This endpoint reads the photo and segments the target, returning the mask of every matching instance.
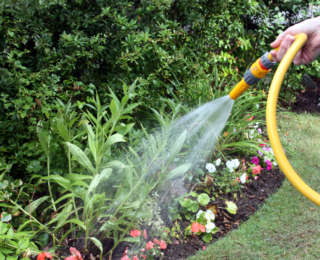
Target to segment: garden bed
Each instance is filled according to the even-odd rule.
[[[212,243],[213,242],[226,235],[230,231],[239,227],[241,223],[249,219],[250,216],[255,213],[258,209],[268,197],[280,188],[284,179],[284,175],[277,169],[270,172],[265,172],[260,175],[258,180],[255,181],[244,186],[241,193],[238,193],[238,199],[236,202],[238,210],[236,215],[229,214],[224,210],[217,210],[216,220],[215,222],[219,230],[213,237]],[[184,259],[194,254],[199,250],[203,250],[206,245],[197,235],[192,237],[189,237],[185,243],[179,244],[170,244],[165,252],[165,259]],[[218,209],[224,206],[225,199],[233,199],[226,196],[226,198],[217,200],[216,204]]]
[[[260,174],[258,179],[245,185],[241,191],[237,194],[238,198],[236,201],[238,207],[237,214],[233,215],[224,210],[223,211],[225,200],[233,200],[233,195],[226,195],[216,200],[212,206],[214,205],[217,209],[215,223],[219,230],[215,235],[214,233],[211,243],[213,243],[224,236],[231,231],[238,228],[241,223],[249,219],[250,216],[256,212],[266,199],[280,188],[285,177],[277,168],[269,172],[264,172]],[[164,254],[163,259],[185,259],[190,256],[196,254],[197,251],[204,250],[207,244],[199,236],[195,235],[186,238],[183,242],[179,241],[168,245],[167,249],[163,252]],[[119,246],[117,252],[113,255],[112,259],[116,260],[121,258],[123,252],[128,245],[127,243]],[[189,225],[189,221],[181,221],[179,225],[185,228]]]

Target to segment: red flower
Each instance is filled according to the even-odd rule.
[[[256,166],[252,168],[252,173],[255,175],[260,174],[262,169],[263,168],[259,165]]]
[[[167,245],[165,241],[163,240],[161,240],[159,245],[160,247],[160,249],[165,250],[167,247]]]
[[[46,258],[51,259],[52,259],[52,255],[48,252],[42,252],[38,254],[37,259],[38,260],[46,260]]]
[[[64,259],[66,260],[83,260],[83,259],[80,253],[76,248],[72,247],[70,249],[70,254],[71,252],[72,256],[68,256],[68,257]]]
[[[193,224],[192,222],[191,228],[191,232],[196,233],[201,232],[205,232],[205,226],[200,224],[201,223],[195,222]]]
[[[134,237],[139,237],[141,235],[141,231],[136,229],[135,230],[131,230],[130,233],[131,236]]]
[[[145,239],[147,239],[147,232],[145,228],[143,232],[144,238]]]
[[[149,250],[153,248],[154,243],[151,241],[150,241],[146,243],[146,250]]]
[[[249,121],[249,122],[253,120],[255,117],[253,116],[250,117],[246,120]]]

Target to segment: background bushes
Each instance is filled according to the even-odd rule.
[[[161,97],[175,98],[192,106],[200,102],[204,102],[214,97],[216,83],[225,78],[238,80],[248,65],[269,48],[269,44],[280,30],[300,19],[304,19],[310,14],[304,13],[300,18],[295,17],[298,11],[305,10],[310,6],[310,1],[259,1],[249,0],[243,1],[175,0],[117,0],[53,0],[49,1],[35,0],[18,1],[5,0],[0,3],[0,132],[0,156],[13,165],[13,172],[25,174],[24,170],[30,171],[30,163],[40,157],[35,131],[37,123],[40,119],[47,120],[56,112],[55,100],[58,98],[65,102],[71,100],[80,110],[84,103],[97,92],[102,99],[108,99],[109,87],[117,94],[121,94],[122,82],[130,84],[138,78],[136,101],[145,104],[134,111],[137,121],[142,119],[151,107],[156,108],[161,106]],[[300,74],[294,74],[288,80],[288,89],[295,87]],[[286,95],[292,98],[294,92],[287,91]],[[218,85],[222,88],[228,88],[233,86]],[[319,70],[313,70],[314,75],[318,73]]]

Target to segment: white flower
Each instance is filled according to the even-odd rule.
[[[213,222],[208,222],[205,227],[206,227],[206,231],[207,233],[211,233],[213,230],[214,228],[215,230],[216,226]]]
[[[249,138],[251,139],[255,138],[254,137],[255,130],[253,129],[252,128],[249,132]]]
[[[210,172],[208,173],[212,173],[216,172],[216,166],[215,168],[214,164],[210,163],[207,163],[206,165],[206,169]]]
[[[204,213],[204,211],[203,210],[199,210],[197,214],[196,215],[196,219],[200,218],[202,213]]]
[[[258,104],[256,104],[256,108],[259,109],[260,107],[260,105]]]
[[[205,219],[206,217],[207,222],[214,221],[215,217],[215,214],[210,210],[206,210],[205,215]]]
[[[215,161],[216,166],[220,166],[221,164],[221,159],[220,158]]]
[[[226,165],[229,171],[231,172],[238,168],[240,164],[240,161],[237,159],[232,159],[234,160],[230,160],[226,162]]]
[[[245,173],[240,176],[240,181],[242,184],[246,183],[247,174]]]

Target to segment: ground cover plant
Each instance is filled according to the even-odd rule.
[[[306,1],[292,1],[292,4],[267,1],[270,7],[261,1],[197,1],[191,4],[187,1],[88,1],[84,0],[66,1],[18,1],[5,0],[0,3],[0,86],[1,90],[0,99],[0,164],[0,258],[13,259],[48,258],[65,259],[100,259],[107,256],[117,258],[167,258],[165,250],[195,237],[207,242],[212,241],[222,229],[219,223],[221,214],[236,216],[238,211],[236,204],[244,189],[261,180],[276,166],[264,132],[263,116],[265,95],[263,91],[248,92],[238,101],[214,149],[197,165],[179,160],[192,145],[188,144],[187,131],[181,131],[174,141],[165,135],[152,135],[153,128],[165,129],[174,120],[191,111],[194,107],[227,94],[250,62],[265,51],[275,30],[282,28],[283,11],[300,8]],[[269,24],[269,15],[277,14],[280,20]],[[287,86],[299,79],[299,74],[293,74]],[[145,142],[144,153],[138,147]]]

